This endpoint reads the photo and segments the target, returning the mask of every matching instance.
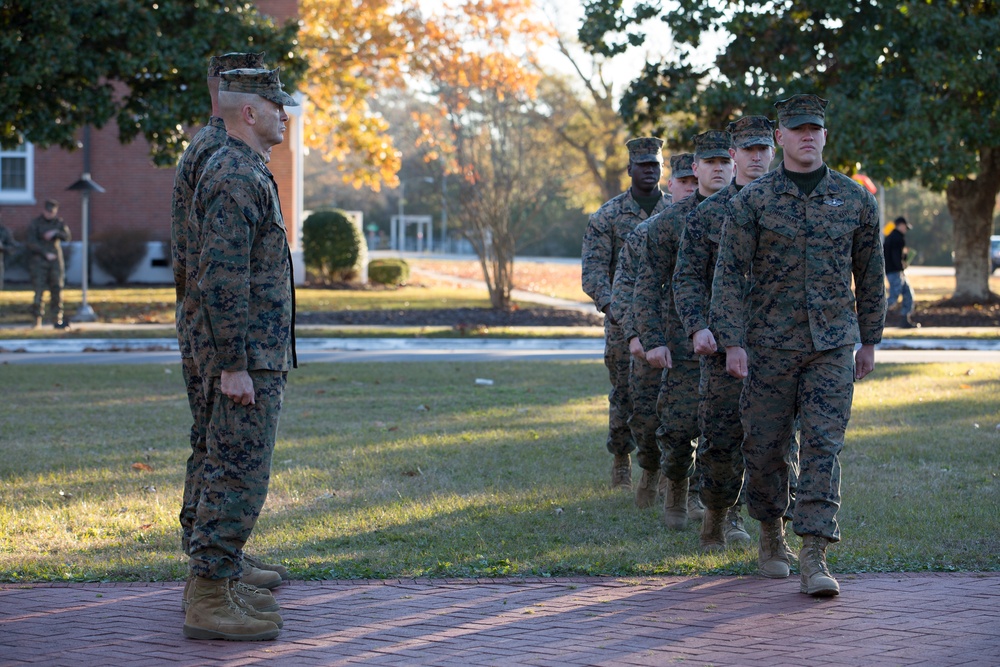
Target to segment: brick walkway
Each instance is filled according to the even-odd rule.
[[[1000,573],[841,575],[842,596],[820,600],[799,594],[797,577],[776,581],[753,577],[664,577],[636,579],[440,580],[343,582],[292,582],[276,590],[286,627],[277,641],[249,643],[186,640],[181,634],[180,583],[0,585],[0,664],[87,667],[94,665],[342,665],[346,664],[472,666],[505,665],[618,665],[845,666],[866,665],[1000,665]]]

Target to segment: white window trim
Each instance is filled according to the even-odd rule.
[[[24,153],[0,149],[0,157],[23,157],[25,161],[26,176],[25,189],[21,191],[8,190],[0,189],[0,204],[32,204],[36,203],[34,193],[34,146],[30,143],[24,143],[25,149]]]

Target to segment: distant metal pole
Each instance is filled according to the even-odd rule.
[[[81,217],[82,237],[81,241],[82,249],[81,281],[82,285],[82,303],[72,321],[81,322],[92,322],[96,320],[96,315],[87,300],[88,292],[89,237],[89,200],[91,192],[105,192],[105,189],[92,180],[89,172],[84,172],[79,180],[66,189],[80,191],[82,206]]]
[[[447,191],[446,186],[446,178],[447,174],[442,168],[441,189],[441,253],[447,253],[447,208],[446,195]]]
[[[81,275],[82,293],[82,300],[81,305],[73,319],[78,322],[92,322],[96,320],[96,314],[88,303],[88,291],[89,237],[89,205],[90,193],[88,189],[81,192],[82,202],[82,261]]]
[[[400,193],[398,203],[398,220],[397,224],[400,230],[396,237],[397,241],[397,245],[396,250],[405,250],[406,227],[404,223],[404,213],[405,187],[406,181],[401,179],[400,182]]]

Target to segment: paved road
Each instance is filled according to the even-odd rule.
[[[599,339],[542,339],[520,340],[461,339],[300,339],[298,354],[300,363],[328,363],[384,362],[389,363],[433,361],[599,360],[603,358],[603,341]],[[39,346],[19,348],[17,341],[0,341],[0,349],[21,351],[0,353],[0,364],[100,364],[179,363],[176,342],[151,340],[67,340],[58,341],[56,349]],[[971,363],[1000,362],[1000,345],[993,341],[990,349],[878,349],[875,363],[909,363],[954,362]]]

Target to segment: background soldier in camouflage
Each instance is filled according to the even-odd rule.
[[[191,327],[200,334],[192,338],[193,353],[206,383],[206,399],[211,411],[207,429],[203,484],[189,545],[192,579],[183,633],[194,639],[270,640],[278,635],[282,620],[277,613],[263,616],[240,604],[240,598],[258,611],[278,610],[269,593],[254,588],[247,597],[232,581],[243,571],[242,549],[250,535],[266,498],[270,469],[287,372],[294,364],[294,293],[291,259],[276,186],[265,161],[271,147],[282,142],[287,118],[284,106],[297,104],[281,87],[277,70],[241,69],[223,72],[218,102],[229,135],[223,146],[208,160],[196,188],[191,214],[201,249],[196,282],[201,303]]]
[[[708,325],[710,296],[720,236],[728,201],[746,185],[766,173],[774,156],[773,123],[763,116],[748,116],[728,125],[734,147],[729,151],[735,163],[735,179],[726,187],[706,199],[690,215],[681,238],[677,261],[672,283],[677,312],[683,327],[701,361],[699,424],[703,440],[697,455],[702,473],[700,495],[706,510],[703,518],[700,546],[704,551],[718,551],[728,546],[748,546],[751,538],[744,529],[738,501],[743,483],[744,467],[741,448],[743,432],[739,411],[739,400],[743,382],[730,376],[727,371],[725,354],[717,349],[716,341]]]
[[[263,66],[263,54],[229,53],[209,59],[207,82],[211,98],[212,112],[208,124],[199,130],[181,157],[175,175],[171,212],[172,262],[176,293],[176,328],[189,404],[193,420],[190,432],[191,454],[188,459],[180,515],[182,551],[187,554],[202,484],[205,449],[205,433],[208,417],[208,410],[202,378],[192,353],[191,337],[199,333],[191,330],[195,313],[199,307],[197,284],[197,266],[200,249],[197,232],[191,225],[196,221],[189,217],[196,185],[209,158],[225,143],[227,136],[224,122],[220,115],[218,97],[222,72],[242,68],[259,68]],[[269,565],[253,559],[255,565],[245,565],[242,577],[244,584],[272,589],[287,578],[287,570],[281,565]],[[181,607],[186,608],[186,594]]]
[[[655,435],[659,422],[655,409],[663,371],[648,364],[632,318],[631,305],[638,264],[645,243],[649,218],[637,225],[620,252],[612,287],[611,314],[620,324],[630,352],[629,394],[632,400],[632,413],[627,422],[638,450],[637,459],[643,474],[634,493],[637,507],[646,508],[653,505],[660,490],[660,454]],[[697,189],[697,181],[691,168],[693,154],[681,153],[670,157],[671,175],[667,182],[670,203],[681,201]]]
[[[612,487],[631,488],[631,465],[630,452],[636,448],[627,422],[632,413],[632,403],[629,392],[630,353],[621,326],[610,311],[612,299],[612,283],[620,251],[626,239],[640,222],[664,209],[669,203],[659,188],[662,167],[661,140],[647,137],[629,140],[626,145],[629,152],[628,174],[632,180],[629,189],[607,202],[591,216],[582,243],[582,288],[593,300],[598,310],[605,314],[605,364],[608,369],[612,387],[609,393],[609,431],[606,448],[614,455],[611,478]]]
[[[804,539],[799,559],[802,593],[819,596],[837,595],[840,587],[826,565],[826,546],[841,539],[836,518],[840,503],[840,455],[851,408],[854,383],[874,370],[874,346],[880,341],[884,324],[885,298],[878,209],[873,196],[849,178],[828,168],[823,161],[826,101],[814,95],[797,95],[777,103],[779,125],[775,139],[783,149],[783,165],[752,183],[732,199],[723,230],[714,280],[709,323],[720,345],[726,347],[729,374],[747,378],[741,400],[749,514],[761,522],[760,567],[763,576],[786,577],[790,573],[782,522],[788,501],[787,449],[797,414],[800,420],[800,473],[793,523],[794,532]]]
[[[6,256],[14,254],[17,245],[10,231],[4,225],[0,224],[0,292],[4,288]]]
[[[707,197],[728,185],[732,178],[733,166],[729,151],[731,140],[727,132],[709,131],[696,136],[693,171],[699,182],[698,192],[671,207],[649,222],[647,241],[633,299],[636,323],[647,360],[654,367],[666,370],[657,402],[659,421],[656,437],[662,454],[661,472],[666,478],[663,521],[669,528],[682,529],[691,515],[700,520],[700,503],[695,503],[696,493],[689,494],[690,479],[695,473],[697,441],[699,437],[698,404],[699,363],[675,309],[671,281],[675,266],[680,238],[688,215]]]
[[[62,290],[65,280],[65,268],[61,243],[71,241],[71,233],[65,222],[57,215],[59,206],[57,201],[50,199],[45,202],[42,214],[31,221],[27,232],[26,245],[29,252],[29,269],[34,289],[33,312],[35,329],[42,325],[44,310],[43,296],[46,289],[50,291],[50,308],[53,319],[53,324],[56,329],[66,329],[68,325],[63,318]]]

